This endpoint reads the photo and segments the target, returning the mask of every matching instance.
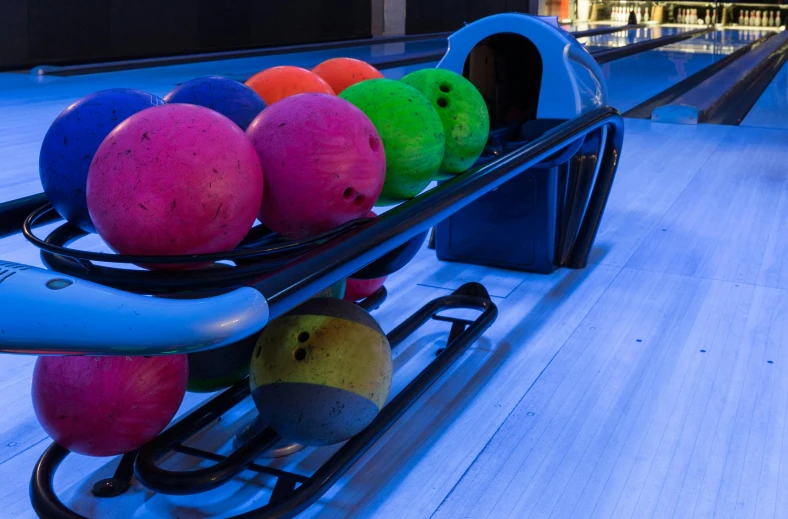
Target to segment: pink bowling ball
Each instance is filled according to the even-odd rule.
[[[266,108],[248,127],[247,134],[258,153],[264,174],[265,190],[259,217],[264,225],[282,235],[294,239],[325,232],[351,220],[362,217],[370,210],[380,195],[385,178],[386,166],[383,144],[377,131],[368,117],[351,103],[337,97],[323,94],[307,93],[286,98]]]
[[[33,373],[32,398],[35,413],[43,429],[60,445],[76,453],[94,456],[113,456],[132,451],[150,441],[166,427],[175,415],[185,395],[188,378],[187,355],[171,355],[150,357],[106,356],[43,356],[38,358]]]
[[[87,184],[87,203],[90,215],[100,236],[116,251],[123,254],[152,255],[176,255],[219,252],[234,249],[253,226],[262,199],[263,177],[257,153],[240,128],[223,115],[204,107],[185,104],[170,104],[144,110],[130,117],[113,130],[101,144],[90,166]]]
[[[383,276],[384,277],[369,279],[360,279],[348,278],[346,281],[346,290],[343,298],[347,301],[354,302],[359,301],[372,295],[385,284],[387,277]]]

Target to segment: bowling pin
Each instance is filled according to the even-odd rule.
[[[636,14],[636,19],[637,23],[641,23],[642,19],[642,8],[640,7],[638,7]]]
[[[692,23],[694,24],[697,23],[698,20],[697,9],[693,9],[692,19]]]
[[[780,27],[782,24],[781,19],[781,15],[780,11],[777,11],[775,22],[775,26]]]
[[[764,27],[768,26],[768,23],[767,14],[764,10],[762,18],[762,26]]]
[[[647,6],[645,9],[643,20],[645,22],[649,22],[649,9]]]
[[[761,12],[759,11],[756,12],[756,17],[754,25],[756,26],[760,26],[761,24]]]

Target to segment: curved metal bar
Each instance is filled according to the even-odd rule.
[[[271,428],[262,431],[221,461],[209,467],[187,472],[166,470],[156,464],[157,460],[200,430],[218,418],[225,412],[250,395],[249,380],[244,379],[183,418],[141,449],[135,462],[135,474],[140,482],[147,487],[158,492],[168,494],[190,494],[207,491],[217,487],[224,483],[253,463],[264,452],[281,439]]]
[[[27,217],[22,228],[22,232],[26,239],[41,250],[49,253],[81,260],[98,261],[112,263],[165,265],[170,264],[211,262],[273,256],[280,254],[291,254],[326,241],[330,238],[370,220],[370,218],[362,218],[350,221],[327,232],[297,240],[281,240],[278,244],[262,247],[245,246],[231,251],[201,254],[175,255],[135,255],[93,252],[67,248],[39,238],[32,231],[40,218],[46,219],[54,209],[50,203],[39,208]],[[88,233],[68,224],[64,224],[61,228],[71,241]]]
[[[87,519],[86,517],[76,513],[62,503],[54,491],[53,479],[56,470],[70,452],[56,443],[52,443],[37,462],[34,469],[30,484],[30,492],[31,502],[36,513],[39,517],[46,518],[69,519]]]
[[[606,134],[603,138],[605,143],[601,157],[602,162],[600,166],[586,210],[584,217],[571,252],[568,265],[572,268],[584,268],[587,264],[589,254],[597,234],[599,227],[609,196],[617,169],[619,164],[624,135],[623,128],[616,126],[607,127]]]

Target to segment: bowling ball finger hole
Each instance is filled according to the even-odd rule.
[[[374,137],[370,137],[369,140],[369,144],[371,149],[376,152],[379,150],[380,144],[379,139],[378,139]]]
[[[343,194],[343,198],[348,199],[352,198],[356,194],[355,190],[351,187],[349,187],[344,190]]]
[[[441,91],[445,93],[449,93],[451,90],[451,88],[449,84],[448,83],[444,83],[439,86],[440,91]]]
[[[359,195],[355,197],[354,204],[357,206],[361,206],[365,203],[366,199],[367,198],[363,195]]]
[[[262,346],[257,346],[257,347],[254,354],[255,359],[259,358],[261,354],[262,350]]]
[[[448,107],[450,103],[448,99],[443,97],[439,98],[438,97],[437,103],[439,107],[444,108]]]
[[[308,341],[311,335],[307,332],[305,331],[298,334],[297,339],[300,343],[304,343]]]
[[[306,357],[306,350],[303,348],[299,347],[293,351],[293,358],[297,361],[301,361],[305,359]]]

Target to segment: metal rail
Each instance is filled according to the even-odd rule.
[[[274,477],[277,481],[268,503],[260,508],[235,516],[239,519],[258,519],[291,518],[303,511],[325,494],[348,469],[445,373],[497,318],[497,309],[483,285],[468,282],[450,295],[432,300],[390,332],[387,337],[393,349],[429,321],[434,320],[451,323],[447,345],[406,387],[389,402],[366,428],[346,443],[309,477],[260,465],[255,458],[281,438],[268,427],[225,457],[182,444],[250,395],[248,380],[242,381],[188,414],[140,450],[123,456],[114,477],[97,482],[92,489],[95,496],[106,497],[118,496],[130,488],[132,463],[138,480],[153,491],[169,494],[194,494],[216,488],[244,470],[248,470]],[[43,454],[34,468],[30,486],[31,501],[36,512],[41,518],[64,519],[86,519],[65,505],[56,494],[53,483],[56,470],[70,452],[54,443]],[[212,466],[192,471],[176,471],[163,469],[156,464],[160,458],[174,452],[215,461]],[[439,315],[443,311],[461,308],[479,311],[478,318],[468,320]]]

